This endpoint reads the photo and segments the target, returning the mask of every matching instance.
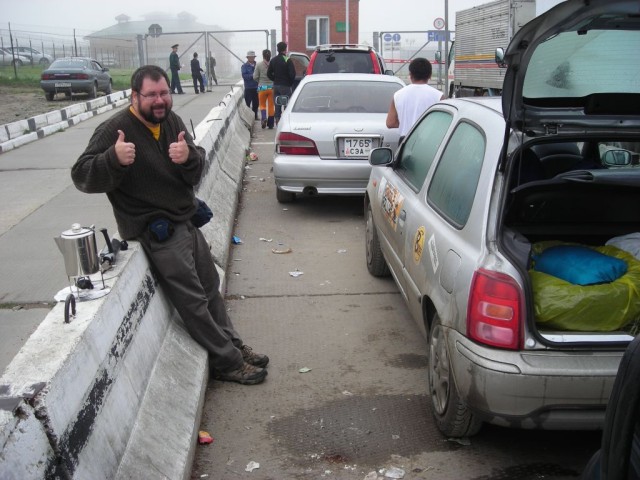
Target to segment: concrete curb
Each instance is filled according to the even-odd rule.
[[[14,122],[0,126],[0,154],[14,149],[31,142],[68,128],[94,116],[128,103],[131,91],[131,89],[115,92],[111,94],[87,101],[69,106],[62,109],[35,116],[28,119]]]
[[[208,377],[208,353],[187,334],[172,306],[156,282],[145,254],[137,242],[130,242],[130,249],[119,254],[117,265],[108,274],[107,285],[112,291],[104,298],[78,303],[76,317],[69,323],[64,323],[64,306],[57,304],[6,369],[0,381],[0,479],[54,478],[99,479],[158,478],[189,479]],[[213,220],[203,228],[219,270],[224,273],[244,170],[246,149],[249,145],[253,114],[242,101],[242,87],[228,95],[225,104],[215,108],[196,128],[197,142],[207,150],[207,171],[197,192],[216,212]],[[99,275],[91,280],[96,285],[102,285]]]

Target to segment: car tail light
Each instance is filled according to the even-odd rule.
[[[370,51],[371,61],[372,59],[373,69],[375,74],[379,74],[383,73],[380,68],[380,64],[375,53],[376,52]]]
[[[470,338],[481,343],[501,348],[517,350],[521,343],[521,316],[522,294],[520,288],[513,278],[502,273],[481,269],[474,273],[470,293],[467,315],[467,331]]]
[[[276,139],[276,151],[281,154],[298,155],[320,155],[314,141],[306,137],[296,134],[288,132],[281,132]]]
[[[89,79],[89,75],[85,73],[77,73],[76,74],[72,74],[68,77],[71,79],[80,80],[85,80]]]
[[[53,74],[43,73],[41,76],[41,80],[52,80],[54,79],[54,75]]]

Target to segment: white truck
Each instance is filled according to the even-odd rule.
[[[543,12],[558,4],[562,0],[499,0],[456,12],[455,40],[450,55],[449,74],[453,73],[453,79],[450,78],[449,96],[489,96],[501,94],[504,75],[506,68],[499,67],[495,60],[495,52],[498,47],[506,49],[513,35],[525,24]]]

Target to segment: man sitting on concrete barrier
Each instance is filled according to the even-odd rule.
[[[219,291],[220,280],[207,243],[203,235],[191,220],[196,211],[194,188],[199,182],[203,172],[205,150],[196,145],[180,117],[172,111],[172,99],[167,73],[157,66],[148,65],[135,70],[131,80],[131,105],[97,127],[86,149],[72,168],[72,178],[77,188],[85,193],[106,193],[112,205],[121,238],[138,240],[146,252],[163,288],[175,307],[192,337],[208,351],[215,378],[246,384],[258,384],[266,378],[268,357],[254,352],[242,342],[226,312],[224,301]]]

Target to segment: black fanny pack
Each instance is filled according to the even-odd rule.
[[[173,235],[174,231],[174,226],[168,219],[164,218],[159,218],[149,223],[149,231],[152,238],[161,243],[166,241]]]
[[[191,218],[191,222],[195,227],[199,228],[206,224],[210,221],[213,216],[213,214],[211,210],[208,206],[203,200],[196,198],[197,205],[197,209],[195,213]]]

